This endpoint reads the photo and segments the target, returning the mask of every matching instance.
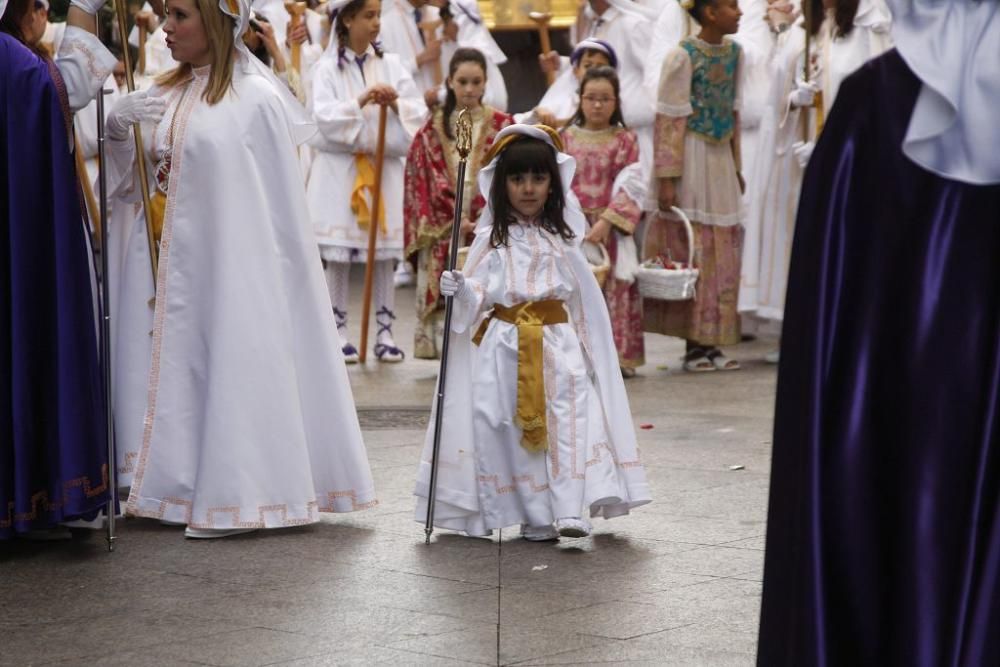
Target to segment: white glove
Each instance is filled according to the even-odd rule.
[[[805,169],[809,161],[815,146],[814,142],[804,142],[800,141],[793,144],[792,149],[800,168]]]
[[[150,96],[148,91],[136,91],[120,97],[109,113],[106,122],[106,126],[108,137],[113,140],[123,140],[128,138],[130,129],[133,123],[158,123],[165,114],[167,103],[163,97]]]
[[[441,294],[447,297],[453,297],[459,295],[468,289],[465,283],[465,276],[459,271],[446,271],[442,273],[440,281],[440,290]]]
[[[71,0],[70,5],[75,6],[87,13],[92,15],[96,15],[102,6],[106,4],[107,0]]]
[[[818,83],[814,79],[807,82],[797,80],[795,89],[793,89],[788,98],[791,106],[797,108],[810,107],[814,105],[816,94],[820,91]]]

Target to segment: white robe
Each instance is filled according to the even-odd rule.
[[[387,52],[397,54],[414,81],[421,95],[426,91],[437,88],[440,82],[435,81],[434,66],[431,62],[418,67],[416,57],[425,50],[425,44],[413,14],[415,9],[407,0],[385,0],[382,4],[381,24],[379,38],[382,46]],[[420,9],[422,23],[434,21],[439,18],[437,7],[426,5]],[[442,73],[447,75],[446,65]]]
[[[803,173],[793,152],[792,145],[805,139],[816,140],[814,113],[790,107],[788,98],[803,72],[804,33],[799,26],[781,35],[779,51],[775,57],[768,106],[761,120],[759,146],[749,180],[755,190],[751,198],[753,206],[748,212],[749,227],[760,229],[756,280],[753,275],[744,275],[741,286],[740,310],[766,320],[782,321],[787,277],[799,196]],[[823,94],[824,115],[829,113],[842,80],[866,62],[892,46],[887,27],[881,21],[874,26],[856,23],[848,37],[829,38],[832,26],[829,17],[813,44],[821,60],[820,84]]]
[[[640,168],[647,186],[652,184],[653,164],[653,126],[655,117],[656,87],[648,88],[645,84],[649,63],[647,57],[652,40],[651,23],[637,12],[627,12],[612,6],[605,10],[598,21],[588,3],[584,10],[584,15],[593,19],[586,37],[605,40],[614,48],[618,58],[618,72],[623,116],[627,126],[635,132],[639,141],[640,155]],[[648,188],[649,195],[644,203],[643,210],[656,210],[655,189]]]
[[[744,209],[751,212],[755,205],[753,198],[761,194],[760,184],[751,181],[751,171],[757,161],[757,153],[760,148],[761,120],[768,107],[771,90],[771,79],[775,72],[774,59],[778,52],[778,35],[771,31],[768,23],[764,20],[767,7],[767,0],[740,0],[740,6],[744,13],[740,23],[740,27],[734,38],[742,48],[741,80],[738,84],[742,94],[742,104],[740,110],[740,138],[741,170],[747,184],[743,197]],[[760,237],[760,216],[747,216],[744,220],[743,256],[741,266],[741,287],[739,295],[738,308],[740,312],[753,309],[759,273]]]
[[[541,527],[559,518],[585,516],[613,518],[651,501],[604,300],[579,245],[587,224],[572,192],[567,192],[566,221],[577,237],[568,243],[536,228],[512,230],[508,248],[491,249],[492,210],[488,205],[480,219],[464,270],[476,297],[472,304],[456,298],[447,376],[435,505],[435,526],[479,536],[519,522]],[[514,423],[517,377],[517,331],[514,325],[494,319],[478,348],[469,338],[492,303],[509,304],[555,297],[566,302],[571,322],[543,327],[543,346],[549,451],[531,454],[520,446],[521,431]],[[415,520],[426,520],[435,423],[429,426],[417,476]],[[560,153],[560,171],[568,189],[576,162]],[[496,161],[479,173],[480,193],[489,193]]]
[[[170,125],[174,123],[174,155],[161,246],[154,312],[147,305],[152,289],[143,218],[116,215],[111,252],[116,328],[114,358],[117,387],[115,405],[120,467],[127,468],[122,484],[132,483],[127,513],[183,523],[195,528],[278,527],[316,522],[321,511],[343,512],[366,508],[377,502],[334,321],[310,226],[294,148],[309,128],[290,121],[292,111],[280,99],[277,84],[254,71],[246,53],[241,53],[235,66],[231,91],[215,106],[201,100],[209,73],[198,70],[185,96],[178,89],[152,89],[169,100],[168,113],[157,126],[144,126],[149,158],[165,145]],[[133,171],[134,142],[110,141],[109,169],[122,212],[138,197]]]
[[[414,135],[425,120],[426,106],[412,79],[396,54],[388,53],[378,59],[370,46],[363,70],[355,64],[355,54],[349,49],[345,50],[348,60],[339,68],[336,47],[331,47],[315,67],[312,93],[313,113],[320,131],[313,142],[314,154],[307,189],[309,208],[317,240],[324,258],[331,261],[365,261],[368,242],[368,231],[359,227],[350,206],[351,194],[356,176],[355,153],[364,153],[374,157],[377,142],[379,107],[373,103],[361,108],[356,99],[370,86],[378,82],[390,84],[398,93],[398,114],[389,108],[387,119],[381,193],[385,212],[387,232],[378,234],[376,259],[401,259],[404,242],[403,212],[404,160]]]

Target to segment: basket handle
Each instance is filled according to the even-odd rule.
[[[693,268],[695,251],[693,229],[690,220],[683,210],[676,206],[672,206],[671,211],[681,220],[684,225],[686,234],[686,238],[689,250],[689,260],[688,265]]]

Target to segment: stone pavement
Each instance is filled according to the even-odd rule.
[[[353,367],[351,376],[381,503],[376,509],[349,515],[325,515],[320,525],[239,536],[216,541],[185,541],[180,530],[146,520],[120,521],[117,550],[109,555],[99,533],[60,543],[0,542],[0,665],[281,665],[287,667],[331,665],[531,665],[554,664],[751,665],[754,661],[763,554],[775,369],[759,361],[770,346],[762,342],[740,345],[731,352],[745,364],[743,372],[690,375],[679,371],[680,342],[658,336],[648,336],[648,365],[627,382],[636,424],[653,426],[638,433],[655,500],[628,517],[597,523],[592,537],[545,544],[523,542],[515,527],[488,541],[437,532],[430,547],[424,544],[422,526],[413,520],[412,486],[437,366],[435,362],[411,361],[394,366]],[[399,291],[398,343],[412,348],[412,289]]]

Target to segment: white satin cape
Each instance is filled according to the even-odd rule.
[[[489,443],[477,443],[473,437],[471,363],[474,352],[471,337],[479,323],[467,330],[455,325],[462,317],[455,317],[450,343],[437,482],[434,525],[439,528],[466,532],[471,535],[485,535],[498,526],[486,525],[480,506],[476,465],[476,448]],[[587,226],[585,218],[570,188],[576,161],[566,154],[558,153],[559,166],[566,197],[565,219],[577,237],[568,254],[580,287],[585,323],[574,323],[577,328],[585,325],[592,348],[585,350],[599,396],[615,462],[640,460],[628,399],[621,374],[604,297],[580,248]],[[626,514],[633,508],[649,503],[651,498],[644,468],[640,466],[617,467],[627,493],[618,504],[591,508],[592,514],[609,518]],[[417,476],[415,520],[425,522],[427,512],[436,409],[435,399]],[[493,212],[489,202],[480,217],[465,266],[468,272],[486,256],[490,248]],[[496,159],[479,173],[479,190],[488,201],[496,164]]]
[[[162,238],[155,312],[146,304],[152,292],[143,216],[115,216],[111,252],[115,313],[116,426],[123,483],[133,474],[127,512],[202,528],[277,527],[315,522],[320,511],[350,511],[375,505],[377,500],[309,218],[294,146],[309,133],[285,92],[241,52],[234,67],[233,88],[220,103],[209,106],[201,98],[208,74],[197,74],[176,113],[173,165]],[[130,140],[110,143],[109,166],[114,194],[126,203],[137,200],[133,178],[134,144]],[[146,125],[144,136],[151,147],[156,128]]]

